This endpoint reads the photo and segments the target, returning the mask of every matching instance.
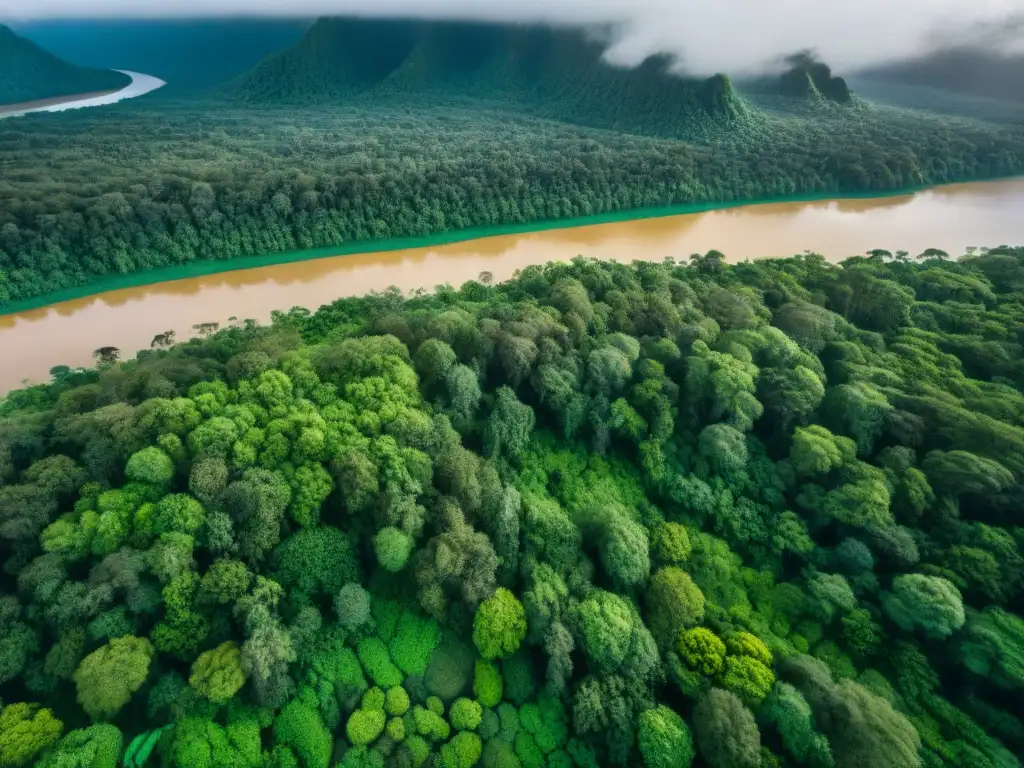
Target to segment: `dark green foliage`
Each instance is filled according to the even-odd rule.
[[[428,690],[434,695],[446,701],[451,701],[469,689],[473,676],[475,655],[471,647],[451,635],[446,635],[430,656],[430,660],[425,672],[425,682]]]
[[[760,734],[753,715],[735,695],[714,687],[700,701],[694,711],[694,737],[700,753],[712,768],[757,768],[760,764]]]

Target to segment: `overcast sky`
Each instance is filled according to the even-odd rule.
[[[723,71],[734,74],[756,71],[787,53],[813,48],[839,72],[887,60],[905,58],[933,47],[938,39],[962,41],[974,37],[977,30],[1010,29],[1009,20],[1024,20],[1024,0],[0,0],[0,18],[19,20],[68,17],[184,17],[234,15],[318,16],[331,14],[396,15],[470,19],[544,21],[559,23],[617,23],[620,31],[607,56],[612,60],[631,65],[654,51],[679,54],[689,71],[704,73]],[[1016,50],[1024,49],[1024,28],[1018,23],[1009,45]]]

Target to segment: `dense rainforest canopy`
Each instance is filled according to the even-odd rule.
[[[1024,607],[1021,510],[1024,469],[1024,249],[999,248],[954,262],[935,250],[914,261],[881,250],[831,267],[818,255],[728,266],[716,251],[679,263],[621,265],[583,260],[527,268],[506,284],[480,282],[405,297],[394,291],[276,315],[269,327],[249,323],[120,363],[109,349],[99,370],[55,369],[53,383],[11,393],[0,405],[0,766],[112,768],[116,765],[187,768],[547,767],[748,768],[1014,768],[1024,750]]]
[[[118,71],[86,68],[72,65],[47,52],[29,40],[18,35],[5,25],[0,24],[0,105],[40,100],[58,96],[115,90],[126,87],[132,79]]]

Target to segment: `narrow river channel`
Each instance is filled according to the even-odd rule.
[[[0,105],[0,118],[20,117],[28,114],[46,112],[57,112],[112,104],[122,100],[139,97],[165,86],[166,82],[150,75],[124,70],[115,70],[132,78],[132,82],[121,90],[91,94],[81,94],[18,104]]]
[[[395,251],[321,258],[121,289],[0,317],[0,394],[25,383],[46,381],[53,365],[91,366],[93,350],[107,345],[119,348],[126,359],[150,344],[154,336],[173,329],[179,341],[193,336],[196,324],[269,319],[272,310],[302,306],[314,309],[335,299],[396,286],[404,290],[462,283],[487,271],[500,281],[526,265],[569,259],[577,255],[628,262],[636,260],[686,259],[690,254],[718,249],[732,261],[793,255],[810,249],[835,262],[874,248],[903,249],[914,255],[932,246],[960,256],[970,247],[1024,244],[1024,179],[946,186],[901,197],[755,205],[715,211],[489,237],[452,244]]]

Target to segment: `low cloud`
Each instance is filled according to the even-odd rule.
[[[839,73],[893,60],[909,58],[953,42],[959,45],[982,44],[1020,50],[1024,33],[1024,0],[515,0],[503,3],[492,0],[3,0],[0,15],[17,21],[47,18],[124,17],[276,16],[291,17],[347,14],[608,26],[612,31],[607,56],[612,62],[631,66],[654,52],[676,55],[684,69],[696,74],[723,72],[740,75],[780,67],[784,57],[796,51],[814,50]]]

